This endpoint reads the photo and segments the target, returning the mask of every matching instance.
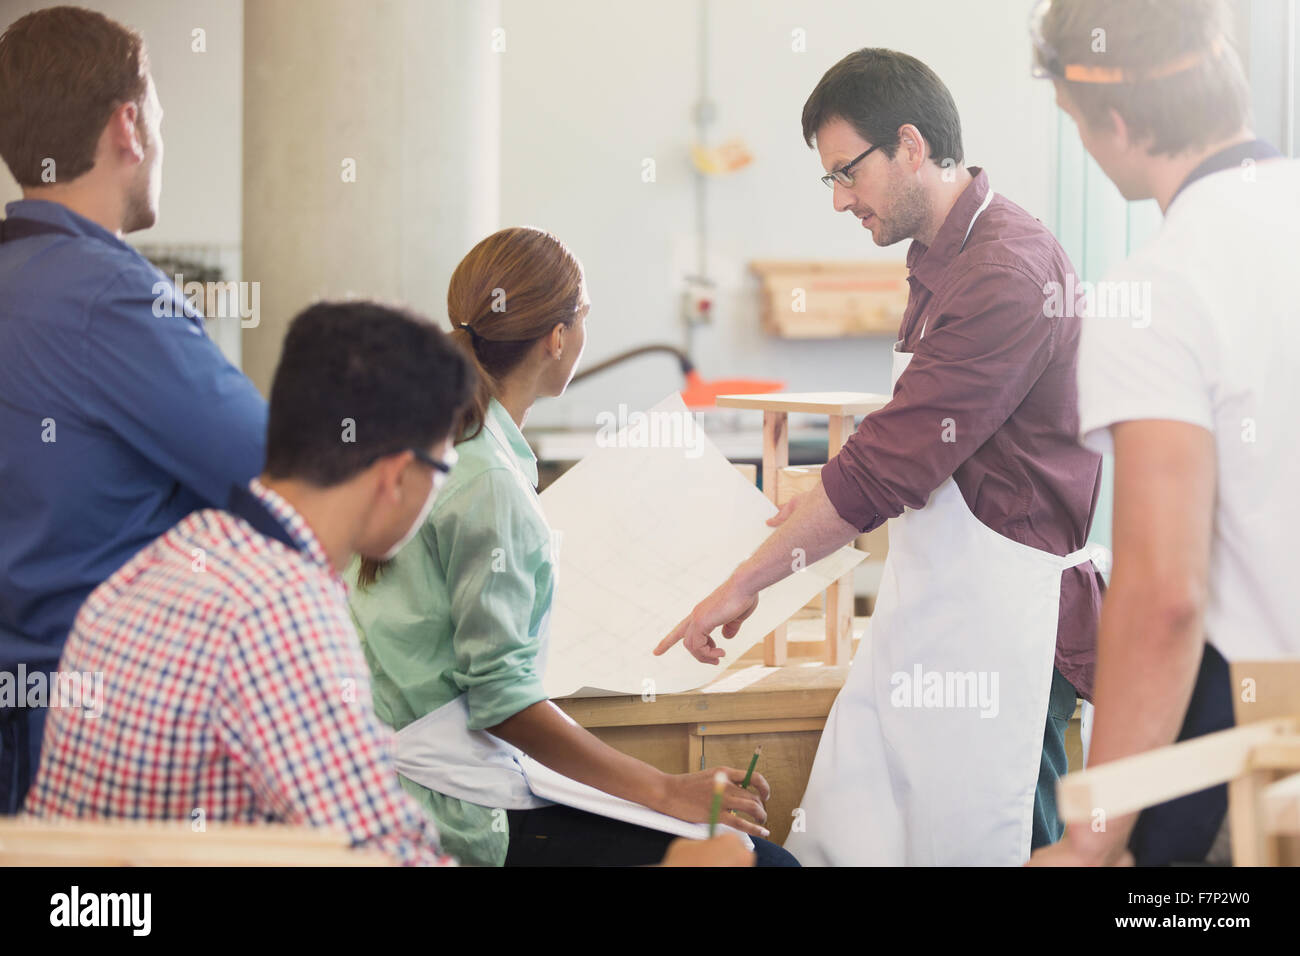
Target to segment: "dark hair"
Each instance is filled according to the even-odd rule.
[[[960,165],[963,159],[960,119],[952,95],[937,75],[926,64],[904,53],[880,48],[864,48],[844,57],[825,73],[803,106],[802,129],[805,142],[812,147],[818,130],[827,122],[838,117],[849,123],[866,142],[879,146],[891,160],[898,149],[900,127],[909,123],[917,128],[929,147],[931,160],[940,167],[947,158]]]
[[[126,102],[142,107],[137,126],[148,146],[142,111],[147,88],[148,60],[142,36],[98,12],[67,6],[37,10],[12,23],[0,38],[0,154],[20,186],[35,187],[47,184],[42,177],[44,161],[52,159],[58,183],[72,181],[93,167],[98,140],[114,111]]]
[[[306,308],[291,322],[271,387],[265,472],[272,478],[296,478],[324,488],[340,484],[372,464],[377,458],[415,448],[424,449],[455,433],[476,385],[474,372],[459,351],[430,320],[410,312],[365,301],[322,302]]]
[[[481,428],[490,398],[499,389],[501,379],[521,363],[536,343],[550,334],[557,324],[574,325],[581,307],[583,276],[581,265],[566,245],[552,233],[532,227],[510,227],[489,235],[474,246],[455,269],[449,283],[447,303],[453,338],[481,373],[472,411],[467,416],[467,439]]]
[[[1149,153],[1173,155],[1221,142],[1251,123],[1250,87],[1232,42],[1232,12],[1222,0],[1054,0],[1041,23],[1044,41],[1053,48],[1062,67],[1067,64],[1113,68],[1138,74],[1136,82],[1110,83],[1085,83],[1063,80],[1069,98],[1092,127],[1109,128],[1111,109],[1121,116],[1135,141],[1145,144]],[[1143,79],[1141,74],[1174,66],[1174,72]],[[1190,57],[1192,65],[1178,70],[1178,61]]]

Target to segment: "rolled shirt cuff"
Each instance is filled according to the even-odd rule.
[[[828,498],[840,517],[863,533],[873,530],[887,520],[863,494],[856,482],[848,475],[841,455],[837,455],[823,467],[821,474],[822,483]]]

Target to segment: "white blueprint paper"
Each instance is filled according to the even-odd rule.
[[[777,510],[700,432],[692,433],[678,420],[680,436],[692,439],[686,447],[644,447],[653,430],[628,428],[565,473],[540,496],[542,507],[559,540],[559,570],[544,684],[550,697],[566,696],[586,687],[624,694],[671,693],[694,689],[709,681],[865,557],[866,553],[847,546],[762,591],[757,608],[733,639],[714,637],[727,654],[717,666],[696,661],[679,643],[661,658],[652,656],[653,647],[773,532],[765,522]],[[649,412],[688,415],[679,395],[673,394]]]

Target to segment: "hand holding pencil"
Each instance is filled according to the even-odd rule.
[[[726,825],[753,836],[768,837],[769,831],[763,826],[767,818],[764,802],[770,794],[770,786],[760,773],[748,775],[742,770],[729,767],[716,767],[688,774],[669,775],[667,791],[663,804],[654,808],[687,821],[705,823],[709,822],[715,794],[715,776],[721,772],[723,776],[719,808],[719,816],[724,811],[730,811],[725,820]],[[748,776],[747,789],[741,786]],[[743,814],[752,820],[733,814]]]

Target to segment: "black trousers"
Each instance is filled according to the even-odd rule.
[[[661,862],[674,837],[669,834],[615,820],[559,804],[531,810],[507,810],[511,838],[504,866],[637,866]],[[753,837],[757,866],[799,866],[794,856],[772,842]]]
[[[5,707],[0,709],[0,815],[18,813],[22,808],[24,799],[37,771],[47,708]]]
[[[1130,837],[1129,849],[1138,865],[1152,866],[1201,863],[1205,860],[1227,812],[1227,784],[1220,785],[1160,804],[1142,811]],[[1231,681],[1227,662],[1215,648],[1206,643],[1192,697],[1178,739],[1180,741],[1231,728],[1234,724]]]

